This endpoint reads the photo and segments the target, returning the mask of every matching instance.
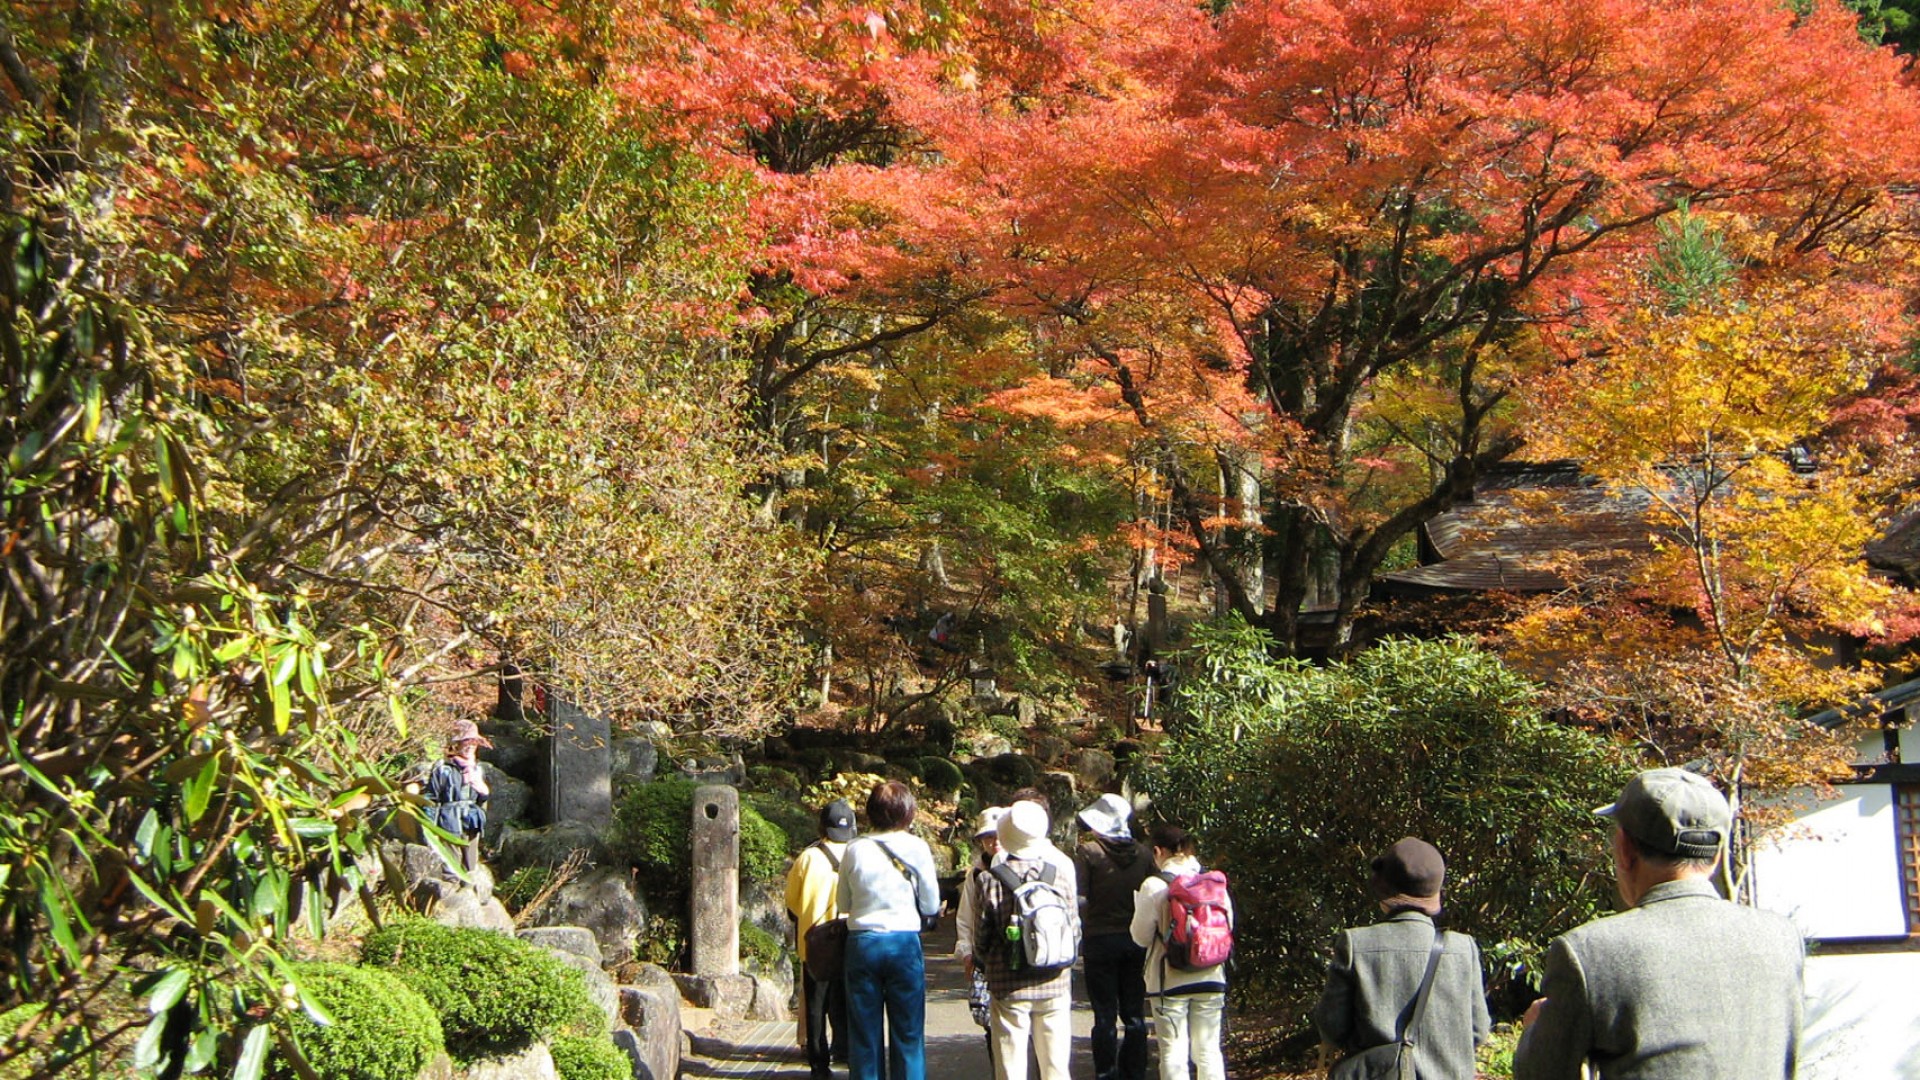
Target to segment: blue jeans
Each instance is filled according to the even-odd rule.
[[[925,1080],[924,1039],[925,996],[924,961],[919,933],[860,931],[848,935],[845,959],[845,976],[848,1018],[850,1080]],[[882,1069],[883,1047],[889,1067]]]
[[[1083,943],[1085,982],[1093,1014],[1092,1053],[1096,1080],[1145,1080],[1148,1061],[1146,1003],[1143,969],[1146,951],[1133,943],[1129,933],[1089,935]],[[1116,1039],[1116,1020],[1121,1030]]]

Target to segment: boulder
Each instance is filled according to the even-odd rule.
[[[495,746],[485,751],[485,764],[530,785],[539,782],[543,757],[539,742],[518,733],[488,733]]]
[[[633,958],[636,939],[646,924],[646,912],[627,871],[608,867],[597,867],[585,871],[558,889],[541,907],[535,917],[539,925],[585,928],[599,942],[599,961],[612,966]]]
[[[1089,792],[1104,790],[1112,780],[1115,774],[1116,763],[1113,755],[1098,749],[1082,749],[1071,753],[1067,764],[1075,776],[1081,789]]]
[[[1032,756],[1038,761],[1044,764],[1052,764],[1062,761],[1072,748],[1070,743],[1060,736],[1048,734],[1036,734],[1031,737]]]
[[[778,1021],[790,1019],[793,1015],[789,1007],[793,994],[791,982],[783,982],[761,975],[749,976],[753,983],[753,998],[747,1014],[748,1019],[758,1021]]]
[[[1076,843],[1079,826],[1076,815],[1081,806],[1074,773],[1051,769],[1037,777],[1035,784],[1047,794],[1052,811],[1052,837],[1056,845],[1067,851],[1072,851]]]
[[[469,1063],[461,1076],[466,1080],[559,1080],[549,1048],[543,1043],[536,1043],[520,1052],[500,1057],[482,1059]]]
[[[612,740],[612,765],[613,781],[616,790],[627,784],[642,784],[650,782],[655,777],[658,761],[657,745],[650,739],[642,737],[623,737]]]
[[[483,839],[489,846],[497,842],[503,829],[511,822],[524,821],[533,803],[533,788],[527,783],[489,764],[482,763],[491,793],[486,809],[487,823],[483,832]]]
[[[609,854],[601,837],[602,830],[578,823],[562,823],[533,829],[514,829],[503,834],[493,862],[502,876],[526,866],[559,866],[575,849],[586,850],[589,861],[606,862]]]
[[[417,1074],[415,1080],[454,1080],[456,1073],[450,1056],[445,1053],[440,1053]]]
[[[649,988],[623,987],[620,991],[620,1022],[623,1026],[613,1033],[613,1041],[625,1050],[633,1062],[635,1080],[675,1080],[679,1072],[683,1035],[678,993],[671,990],[664,993]]]
[[[977,761],[992,759],[1011,754],[1012,744],[1006,737],[990,732],[983,731],[972,734],[968,740],[973,749],[970,760]]]
[[[555,951],[571,953],[598,963],[600,954],[599,945],[592,932],[582,927],[570,926],[543,926],[519,930],[517,935],[520,939]]]
[[[379,854],[387,891],[399,897],[408,897],[421,882],[442,880],[450,872],[441,857],[427,845],[396,840],[386,840],[380,845]]]
[[[484,898],[473,890],[447,882],[436,883],[428,882],[421,885],[415,892],[418,909],[435,921],[447,926],[485,929],[511,935],[515,930],[513,919],[500,901],[489,896]]]
[[[560,961],[581,972],[585,980],[590,1000],[601,1009],[606,1018],[607,1027],[610,1031],[619,1015],[620,1005],[618,987],[595,960],[571,952],[549,947],[548,951]]]
[[[832,759],[836,770],[841,773],[864,773],[879,774],[886,766],[886,759],[880,755],[850,748],[845,748],[835,751]]]
[[[753,977],[741,974],[710,976],[675,974],[674,978],[682,997],[696,1007],[711,1009],[720,1019],[744,1019],[753,1007],[755,984]]]
[[[651,991],[666,997],[677,1003],[679,999],[679,989],[673,975],[660,965],[642,962],[637,962],[620,966],[624,984]]]

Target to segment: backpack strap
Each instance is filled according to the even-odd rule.
[[[1006,862],[1002,861],[991,866],[988,872],[995,880],[999,882],[1009,896],[1024,883],[1024,879]]]
[[[919,876],[911,867],[898,857],[888,845],[876,838],[871,841],[881,849],[908,883],[914,900],[915,910],[924,918],[932,918],[935,913],[920,912],[919,891]]]
[[[1431,996],[1430,992],[1445,945],[1444,932],[1436,926],[1429,958],[1422,981],[1415,995],[1413,1012],[1405,1030],[1397,1034],[1396,1040],[1408,1046],[1413,1045],[1415,1032],[1420,1024]]]
[[[824,840],[816,841],[811,846],[819,850],[828,861],[832,871],[837,875],[840,869],[840,858],[833,853]]]

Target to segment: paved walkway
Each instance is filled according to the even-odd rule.
[[[992,1080],[983,1029],[973,1022],[966,1001],[966,979],[960,965],[952,959],[953,931],[950,923],[925,937],[927,983],[926,1048],[928,1080]],[[684,1062],[682,1075],[730,1080],[773,1078],[780,1080],[807,1080],[808,1071],[797,1041],[795,1022],[716,1021],[693,1039],[694,1056]],[[1074,993],[1074,1075],[1086,1078],[1092,1074],[1088,1035],[1092,1021],[1076,969]],[[836,1080],[845,1080],[844,1067],[836,1067]]]

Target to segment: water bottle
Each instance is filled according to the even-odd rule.
[[[1009,969],[1013,971],[1020,971],[1024,966],[1025,959],[1020,926],[1016,923],[1009,923],[1005,929],[1005,934],[1008,945]]]

